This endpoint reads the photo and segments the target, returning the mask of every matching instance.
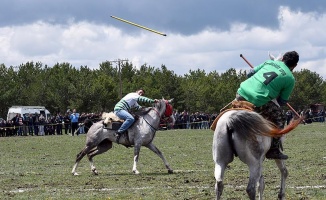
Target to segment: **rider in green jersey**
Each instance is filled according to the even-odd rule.
[[[282,110],[281,106],[285,105],[288,101],[295,84],[295,80],[292,71],[296,66],[299,60],[298,52],[292,51],[284,54],[281,60],[268,60],[262,64],[255,67],[248,75],[249,78],[240,84],[240,87],[237,92],[236,99],[248,101],[256,106],[255,111],[259,112],[263,116],[274,123],[280,128],[284,128],[285,120],[285,116]],[[266,154],[266,158],[271,159],[286,159],[289,157],[283,154],[280,150],[281,143],[280,138],[273,138],[272,144],[270,150]]]

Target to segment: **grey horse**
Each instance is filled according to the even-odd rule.
[[[125,137],[121,137],[119,143],[123,145],[130,146],[134,146],[134,161],[132,171],[135,175],[140,173],[137,169],[137,164],[139,156],[141,146],[145,146],[159,156],[163,161],[169,173],[173,173],[173,171],[169,164],[166,160],[162,153],[153,143],[154,137],[155,139],[155,134],[159,127],[161,118],[163,117],[171,117],[174,115],[165,116],[165,113],[167,106],[172,108],[169,104],[173,100],[165,100],[163,99],[154,104],[154,106],[149,110],[147,114],[140,116],[138,120],[128,129],[128,139]],[[103,120],[92,125],[89,130],[86,137],[86,145],[80,152],[77,156],[76,161],[73,167],[72,172],[73,175],[79,175],[76,171],[78,164],[83,157],[87,155],[91,166],[91,170],[96,176],[98,173],[95,166],[93,160],[94,156],[98,155],[107,151],[112,148],[113,144],[116,140],[115,131],[113,130],[105,129],[103,125]]]
[[[232,162],[236,154],[243,163],[248,165],[250,173],[249,180],[246,190],[250,200],[256,199],[256,187],[258,184],[259,199],[263,199],[263,192],[265,185],[262,172],[263,168],[263,163],[266,153],[270,148],[272,137],[280,137],[292,130],[300,123],[300,120],[296,120],[291,123],[284,129],[277,129],[275,125],[263,118],[262,116],[255,112],[246,110],[232,110],[224,112],[218,121],[214,133],[212,149],[213,159],[215,163],[215,170],[214,174],[216,181],[215,187],[216,199],[220,199],[223,191],[223,182],[224,172],[228,164]],[[285,182],[288,175],[288,171],[283,160],[275,160],[276,164],[281,172],[281,183],[278,198],[283,200],[285,197]]]

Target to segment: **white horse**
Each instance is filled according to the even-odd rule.
[[[273,124],[254,111],[242,110],[231,110],[225,112],[219,119],[216,125],[213,141],[212,151],[215,164],[215,171],[214,173],[216,181],[215,187],[216,199],[220,199],[223,191],[223,182],[224,172],[228,164],[232,162],[235,156],[238,156],[241,161],[248,165],[250,173],[249,180],[246,191],[250,199],[252,200],[256,199],[256,188],[258,182],[259,199],[263,199],[263,192],[265,185],[262,173],[263,167],[263,163],[266,153],[270,148],[272,137],[279,137],[295,128],[300,122],[299,120],[294,121],[284,129],[280,130]],[[285,181],[288,175],[287,169],[283,160],[275,160],[276,164],[281,172],[281,183],[278,198],[283,200],[285,197]]]
[[[172,169],[161,152],[153,143],[154,138],[155,134],[159,127],[161,118],[165,116],[167,108],[173,109],[169,103],[173,100],[165,100],[163,99],[158,102],[150,109],[148,113],[144,115],[139,117],[135,122],[128,130],[128,138],[122,136],[119,141],[119,143],[128,146],[134,146],[134,161],[132,171],[133,173],[137,174],[141,173],[137,169],[137,164],[140,150],[141,146],[145,146],[159,156],[163,161],[169,173],[173,173]],[[86,144],[85,146],[77,156],[76,161],[73,167],[72,172],[73,175],[79,175],[76,171],[78,164],[83,157],[87,155],[91,166],[91,170],[96,176],[98,173],[95,166],[93,162],[93,157],[100,154],[105,152],[112,148],[113,145],[112,142],[116,142],[115,130],[105,129],[103,125],[103,120],[92,125],[87,133]],[[173,117],[173,115],[165,117]]]

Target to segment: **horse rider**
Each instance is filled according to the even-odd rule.
[[[119,143],[119,140],[122,134],[132,125],[135,120],[134,117],[128,112],[132,109],[138,110],[143,107],[138,104],[138,102],[151,103],[155,103],[159,101],[156,99],[151,99],[144,96],[143,96],[145,92],[144,89],[139,89],[135,92],[130,93],[125,96],[116,104],[114,108],[114,112],[119,118],[124,120],[123,124],[121,126],[116,133],[116,138],[117,136],[116,142]]]
[[[247,101],[255,105],[255,111],[259,113],[264,117],[269,120],[282,129],[284,126],[286,119],[281,107],[287,103],[295,85],[295,79],[292,73],[293,69],[296,67],[299,60],[299,54],[295,51],[289,51],[291,52],[286,52],[280,60],[268,60],[252,69],[248,74],[248,79],[241,83],[236,95],[236,100],[241,101]],[[281,146],[282,148],[281,138],[272,138],[271,148],[266,154],[266,159],[286,159],[289,157],[280,151]]]

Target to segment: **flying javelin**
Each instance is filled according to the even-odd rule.
[[[148,28],[144,26],[142,26],[138,24],[125,20],[121,18],[116,17],[111,15],[112,16],[109,16],[113,18],[121,21],[132,25],[135,26],[136,26],[143,29],[150,31],[163,36],[168,36],[164,33],[162,33],[152,29]]]

